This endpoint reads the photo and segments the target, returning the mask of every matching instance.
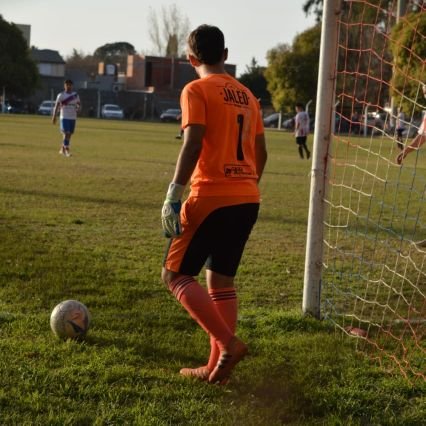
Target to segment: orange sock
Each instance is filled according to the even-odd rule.
[[[233,333],[217,310],[207,291],[191,276],[180,276],[171,282],[169,286],[170,290],[191,316],[209,335],[215,338],[217,344],[222,351],[233,337]]]
[[[233,334],[235,334],[237,320],[238,304],[236,292],[234,287],[226,287],[228,288],[216,289],[209,289],[208,292],[217,310]],[[207,367],[211,372],[216,365],[220,354],[220,351],[216,341],[213,336],[210,336],[210,342],[211,350]]]

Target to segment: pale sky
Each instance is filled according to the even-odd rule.
[[[31,45],[41,49],[58,50],[64,59],[72,53],[73,48],[86,54],[92,54],[96,48],[108,43],[123,41],[132,44],[138,53],[153,54],[154,48],[148,34],[148,19],[150,7],[161,16],[161,7],[175,3],[182,15],[188,17],[191,30],[201,24],[217,25],[224,33],[226,45],[229,49],[228,63],[237,65],[237,75],[243,74],[254,56],[259,65],[267,66],[266,55],[267,51],[281,43],[291,44],[295,36],[301,33],[315,24],[315,17],[311,15],[306,17],[302,9],[305,0],[121,0],[0,0],[0,13],[6,21],[22,24],[31,25]]]

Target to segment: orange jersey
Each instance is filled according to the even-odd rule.
[[[191,196],[243,196],[252,195],[259,196],[257,181],[255,149],[255,136],[263,133],[263,123],[261,117],[259,103],[250,90],[228,74],[212,74],[201,79],[193,81],[186,85],[181,95],[182,127],[194,124],[205,125],[205,130],[201,153],[195,169],[191,177]]]

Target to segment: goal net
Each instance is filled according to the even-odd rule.
[[[335,93],[332,120],[332,134],[327,152],[327,163],[323,241],[321,304],[322,316],[332,321],[344,333],[357,339],[357,347],[368,353],[389,371],[398,371],[411,380],[425,379],[426,363],[425,329],[426,325],[426,143],[408,154],[399,166],[396,158],[414,139],[418,133],[426,103],[421,87],[426,83],[426,1],[350,0],[340,2],[341,11],[337,23],[337,56],[335,72]]]

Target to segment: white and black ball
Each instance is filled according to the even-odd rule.
[[[76,300],[67,300],[58,304],[52,311],[50,319],[50,325],[53,332],[56,336],[62,339],[83,339],[86,335],[90,325],[91,319],[90,312],[84,304]]]

